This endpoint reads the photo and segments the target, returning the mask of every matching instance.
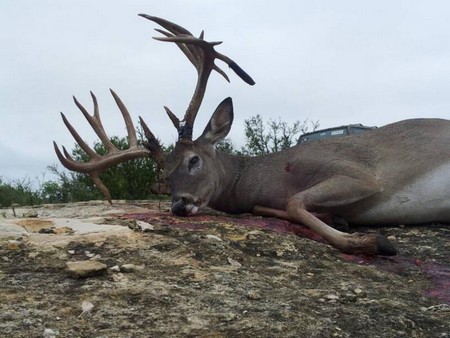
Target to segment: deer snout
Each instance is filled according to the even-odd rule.
[[[198,207],[194,201],[194,199],[187,197],[181,197],[183,198],[175,199],[175,197],[172,201],[172,205],[171,209],[172,213],[176,215],[177,216],[186,216],[190,214],[194,214],[198,212]]]

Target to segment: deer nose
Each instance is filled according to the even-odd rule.
[[[172,199],[172,205],[171,209],[172,213],[178,216],[186,216],[190,214],[195,214],[198,210],[198,206],[195,205],[197,200],[192,196],[190,195],[185,194],[181,196],[174,195]]]
[[[171,209],[172,213],[178,216],[186,216],[189,212],[186,208],[191,202],[192,204],[193,199],[192,197],[186,194],[174,194],[172,197],[172,205]]]
[[[171,211],[174,215],[179,216],[186,216],[187,214],[186,205],[185,201],[182,200],[184,199],[179,199],[178,201],[174,201],[173,199],[172,204]]]

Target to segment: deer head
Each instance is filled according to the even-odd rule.
[[[213,195],[217,192],[221,177],[218,172],[215,145],[229,133],[233,118],[233,110],[231,98],[227,98],[218,106],[201,136],[192,142],[178,142],[173,152],[168,155],[166,159],[165,176],[171,187],[172,198],[173,202],[172,208],[172,212],[177,215],[184,215],[190,213],[196,213],[199,207],[207,205]]]
[[[178,140],[172,152],[166,155],[158,141],[140,116],[140,121],[147,139],[143,148],[138,145],[135,130],[130,116],[124,104],[115,92],[110,90],[123,116],[127,128],[130,146],[128,150],[120,151],[110,142],[101,122],[97,100],[95,96],[91,93],[94,105],[94,113],[92,117],[74,97],[75,103],[88,121],[108,151],[108,155],[100,156],[86,144],[62,113],[63,121],[79,145],[91,159],[89,163],[80,163],[74,160],[63,146],[63,154],[54,141],[55,152],[62,164],[68,169],[88,174],[107,200],[111,203],[111,197],[109,191],[101,181],[99,176],[101,172],[113,165],[141,157],[151,157],[155,159],[159,168],[164,169],[164,176],[171,189],[173,200],[172,212],[178,215],[184,215],[197,212],[199,206],[206,205],[213,194],[219,178],[214,168],[215,144],[227,135],[231,127],[233,116],[232,102],[230,98],[225,99],[217,108],[201,136],[197,140],[192,140],[194,122],[203,99],[210,74],[214,70],[220,74],[229,82],[229,76],[214,63],[215,59],[223,61],[242,79],[251,86],[255,82],[233,60],[213,49],[222,42],[205,42],[203,31],[197,39],[185,28],[163,19],[143,14],[139,15],[160,25],[167,30],[155,29],[164,36],[155,38],[156,40],[175,43],[187,57],[197,70],[198,78],[194,93],[182,121],[168,108],[164,107],[167,114],[178,132]]]

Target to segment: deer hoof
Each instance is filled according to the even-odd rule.
[[[376,239],[377,255],[390,256],[392,256],[397,255],[398,251],[397,250],[394,246],[387,238],[383,236],[378,234],[376,237]]]
[[[385,237],[379,234],[367,233],[351,233],[353,234],[348,234],[346,244],[342,246],[336,246],[337,248],[346,253],[353,254],[364,254],[373,256],[374,255],[392,256],[397,254],[397,250],[389,240]]]

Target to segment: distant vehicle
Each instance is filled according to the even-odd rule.
[[[318,130],[301,135],[298,140],[297,144],[301,144],[322,139],[338,137],[347,136],[347,135],[363,133],[369,130],[375,129],[378,127],[373,127],[365,126],[361,124],[353,124],[319,130]]]

